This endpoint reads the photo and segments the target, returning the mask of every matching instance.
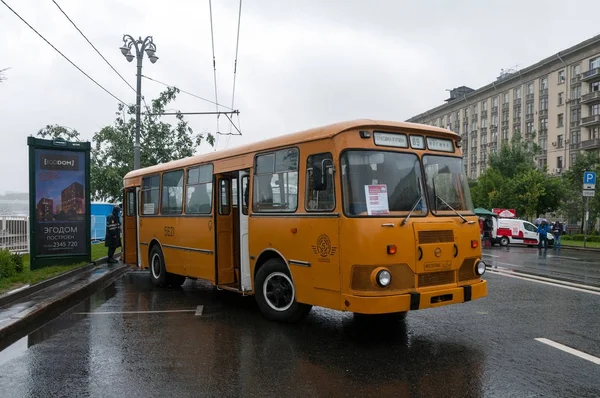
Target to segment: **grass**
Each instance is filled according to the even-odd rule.
[[[87,264],[86,262],[82,262],[68,265],[60,265],[50,266],[35,270],[30,270],[30,263],[29,254],[23,255],[24,271],[21,273],[9,278],[0,278],[0,294],[1,294],[28,284],[34,284],[53,277],[70,270],[81,267]],[[102,258],[107,256],[108,249],[103,243],[98,244],[92,245],[91,255],[92,261]]]
[[[570,247],[583,247],[583,242],[581,241],[566,240],[562,240],[560,244],[564,247],[572,246]],[[586,242],[586,248],[600,248],[600,242]]]

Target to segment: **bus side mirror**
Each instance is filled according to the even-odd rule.
[[[317,161],[312,164],[312,180],[311,182],[312,190],[318,191],[322,191],[327,189],[327,180],[325,172],[322,167],[322,164]]]

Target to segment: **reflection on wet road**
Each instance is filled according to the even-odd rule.
[[[535,340],[542,337],[600,358],[600,296],[492,274],[487,276],[490,294],[487,298],[470,303],[409,313],[406,323],[393,327],[357,323],[350,314],[315,308],[303,323],[295,325],[282,325],[265,320],[256,307],[252,298],[217,291],[206,284],[188,281],[182,289],[158,289],[151,286],[146,273],[132,272],[19,342],[0,353],[0,395],[8,397],[34,396],[181,397],[213,396],[217,397],[254,396],[328,397],[403,396],[430,397],[530,396],[585,397],[600,396],[599,365]],[[197,305],[205,306],[202,315],[196,316]]]

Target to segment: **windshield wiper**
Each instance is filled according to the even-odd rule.
[[[416,208],[422,200],[423,198],[422,185],[420,177],[419,176],[418,181],[419,187],[421,190],[419,197],[413,205],[405,218],[401,223],[400,226],[404,226]]]
[[[445,205],[459,216],[463,221],[463,223],[473,224],[476,221],[469,221],[462,215],[445,201],[438,195],[437,194],[435,190],[435,180],[432,176],[432,182],[434,195],[436,199],[438,199]],[[437,205],[436,207],[436,212],[437,210]]]

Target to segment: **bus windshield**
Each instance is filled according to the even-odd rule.
[[[443,211],[445,216],[449,212],[453,213],[454,211],[474,213],[474,211],[467,180],[463,170],[463,160],[457,157],[453,157],[432,155],[425,155],[423,158],[423,165],[425,172],[428,195],[431,208],[433,215]]]
[[[414,154],[383,151],[363,150],[351,150],[346,152],[341,156],[344,205],[344,210],[347,215],[354,216],[368,216],[405,215],[413,209],[412,216],[427,215],[426,202],[422,191],[421,168],[418,157]]]

